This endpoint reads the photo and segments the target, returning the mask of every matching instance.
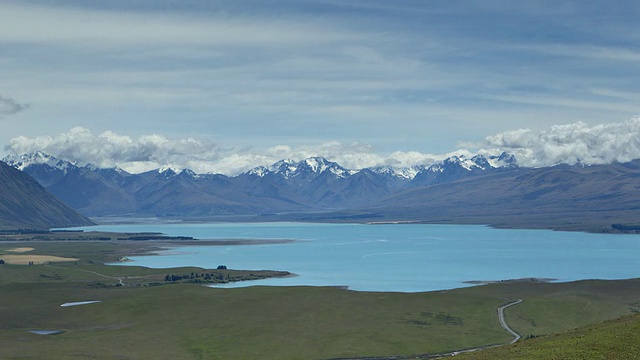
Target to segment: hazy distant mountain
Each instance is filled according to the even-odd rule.
[[[46,229],[54,227],[65,227],[89,225],[93,224],[89,219],[79,214],[46,191],[39,183],[26,174],[11,167],[0,161],[0,229]]]
[[[18,156],[6,157],[8,163],[32,176],[69,205],[90,216],[120,215],[133,214],[140,216],[194,216],[319,211],[356,208],[374,205],[384,197],[404,189],[428,184],[443,183],[497,169],[481,156],[468,159],[453,157],[430,167],[420,166],[404,169],[394,169],[387,166],[356,171],[347,169],[322,157],[314,157],[298,161],[284,159],[268,167],[261,166],[234,177],[217,174],[196,174],[189,169],[181,170],[163,168],[140,174],[130,174],[119,168],[102,169],[91,165],[81,167],[74,163],[40,152]]]
[[[279,215],[281,219],[334,220],[405,220],[439,222],[457,222],[501,224],[507,226],[525,222],[530,226],[553,223],[567,228],[621,222],[633,222],[640,203],[640,161],[623,164],[591,166],[573,166],[561,165],[539,169],[519,168],[513,155],[504,153],[499,156],[453,156],[430,166],[419,166],[408,169],[395,169],[387,166],[353,171],[320,157],[309,158],[301,161],[281,160],[268,167],[258,167],[234,177],[217,174],[195,174],[192,170],[159,169],[140,174],[130,174],[118,168],[102,169],[91,166],[81,166],[40,153],[6,159],[14,166],[33,176],[66,203],[91,216],[117,215],[194,217],[203,216],[260,214],[264,217]]]
[[[453,156],[446,159],[441,163],[435,164],[418,172],[412,180],[412,186],[420,186],[447,183],[461,179],[481,175],[485,175],[499,171],[516,168],[518,167],[514,156],[503,152],[499,157],[493,157],[488,159],[481,155],[477,155],[469,159],[463,156]]]
[[[234,177],[217,174],[196,174],[190,170],[159,169],[140,174],[130,174],[121,169],[102,169],[89,165],[82,167],[43,153],[38,153],[5,158],[11,165],[33,176],[53,193],[71,206],[90,216],[135,214],[141,216],[196,216],[313,211],[368,205],[398,189],[410,181],[406,174],[384,173],[369,170],[353,171],[320,157],[309,158],[302,161],[282,160],[268,167],[259,167]]]
[[[472,176],[456,181],[435,184],[406,189],[390,195],[374,206],[360,210],[364,214],[375,214],[378,221],[381,217],[387,220],[413,220],[443,223],[466,223],[489,224],[511,227],[539,227],[572,230],[585,230],[604,231],[616,223],[640,224],[640,160],[624,164],[581,166],[561,165],[543,168],[513,168],[488,173],[483,176]]]

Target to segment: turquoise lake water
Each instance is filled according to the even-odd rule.
[[[508,230],[469,225],[428,225],[406,224],[373,225],[359,224],[249,223],[180,224],[165,224],[108,225],[89,227],[83,229],[123,232],[159,232],[173,236],[190,236],[200,239],[285,239],[297,241],[283,244],[224,246],[184,246],[166,250],[155,256],[131,257],[135,265],[157,268],[188,266],[211,268],[224,265],[231,269],[259,269],[285,270],[297,274],[297,277],[236,283],[229,286],[281,285],[346,286],[353,290],[414,292],[448,289],[469,286],[463,281],[478,280],[499,280],[530,277],[549,278],[565,281],[588,279],[619,279],[640,277],[640,236],[559,232],[544,230]]]

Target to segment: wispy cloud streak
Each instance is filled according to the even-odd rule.
[[[110,130],[115,134],[155,133],[185,139],[196,134],[205,138],[229,139],[239,148],[250,145],[263,150],[282,143],[299,149],[302,143],[327,144],[338,138],[343,145],[356,141],[387,149],[413,149],[421,153],[446,153],[461,139],[480,140],[485,134],[526,127],[536,132],[553,124],[583,122],[591,126],[600,122],[626,119],[640,113],[638,102],[640,65],[637,26],[638,5],[631,1],[605,7],[569,1],[559,5],[540,0],[524,4],[486,1],[452,2],[310,0],[246,1],[161,1],[66,2],[31,0],[27,2],[0,0],[0,92],[39,105],[24,115],[30,119],[0,133],[0,144],[18,135],[57,134],[78,125],[96,131]]]

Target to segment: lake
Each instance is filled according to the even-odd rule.
[[[223,264],[231,269],[283,270],[295,273],[297,277],[236,283],[228,286],[282,285],[345,286],[353,290],[414,292],[449,289],[470,286],[464,281],[481,280],[500,280],[531,277],[569,281],[585,279],[619,279],[640,277],[640,237],[636,235],[596,234],[542,230],[502,229],[470,225],[386,224],[375,225],[355,224],[277,223],[215,223],[211,224],[156,223],[152,224],[106,225],[87,227],[82,229],[121,232],[159,232],[172,236],[192,236],[199,239],[284,239],[296,241],[279,244],[214,246],[182,246],[162,251],[156,256],[130,257],[134,265],[158,268],[189,266],[213,268]]]

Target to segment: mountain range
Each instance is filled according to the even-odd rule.
[[[131,174],[119,168],[99,168],[90,164],[83,166],[39,152],[17,156],[10,156],[4,159],[7,164],[28,174],[68,205],[89,216],[127,215],[146,216],[201,216],[320,211],[358,208],[374,205],[384,197],[402,190],[433,184],[446,183],[460,179],[517,168],[515,158],[506,154],[496,158],[487,159],[480,155],[469,159],[462,157],[452,157],[430,167],[418,167],[396,171],[390,167],[367,168],[356,171],[347,169],[322,157],[313,157],[301,161],[281,160],[268,167],[261,166],[233,177],[217,174],[197,174],[188,169],[180,170],[161,168],[139,174]]]
[[[610,231],[613,223],[636,224],[640,201],[640,161],[620,164],[585,166],[560,165],[542,168],[521,168],[513,155],[506,153],[492,157],[477,155],[472,157],[452,156],[436,164],[397,170],[387,166],[352,170],[318,156],[300,161],[282,160],[268,167],[261,166],[236,176],[217,174],[197,174],[188,169],[180,170],[162,168],[138,174],[131,174],[119,168],[101,168],[91,165],[82,166],[41,152],[37,153],[6,157],[3,161],[31,176],[57,197],[83,214],[94,217],[116,216],[242,219],[246,220],[363,221],[375,222],[414,221],[420,222],[489,224],[507,227],[537,227],[575,230]]]

